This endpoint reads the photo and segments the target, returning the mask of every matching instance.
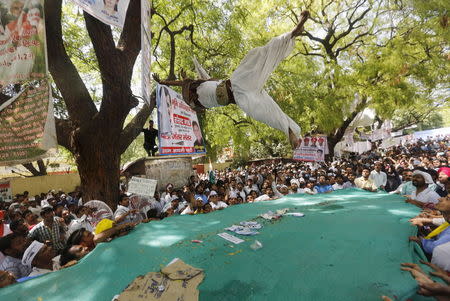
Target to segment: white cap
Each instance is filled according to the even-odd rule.
[[[22,264],[26,266],[31,266],[32,262],[34,258],[42,248],[44,245],[44,244],[37,241],[33,241],[27,249],[26,249],[22,258]]]
[[[432,184],[435,182],[432,179],[431,175],[428,173],[423,171],[417,170],[416,169],[413,173],[413,177],[415,175],[419,175],[423,176],[424,179],[426,184]]]
[[[213,196],[218,195],[216,191],[212,190],[209,194],[208,199]]]

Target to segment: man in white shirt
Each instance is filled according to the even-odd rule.
[[[239,191],[237,188],[236,180],[235,179],[231,179],[230,184],[229,191],[229,195],[228,193],[229,198],[236,198],[238,197]]]
[[[339,190],[344,189],[344,181],[342,176],[340,175],[339,175],[335,177],[336,183],[332,185],[333,190]]]
[[[181,215],[189,215],[199,213],[201,212],[202,202],[202,198],[200,197],[196,198],[193,198],[191,202],[189,204],[180,214]]]
[[[428,187],[433,181],[429,173],[417,170],[413,172],[412,182],[416,189],[415,189],[410,197],[405,201],[419,207],[423,207],[428,204],[437,204],[440,197],[436,192]]]
[[[253,190],[257,192],[258,194],[259,192],[259,190],[257,185],[253,183],[253,179],[252,178],[248,178],[247,180],[247,184],[244,188],[245,191],[247,195]]]
[[[347,175],[348,181],[343,184],[343,189],[352,188],[356,187],[355,182],[356,177],[354,173],[353,172],[349,172]]]
[[[237,186],[237,197],[239,197],[240,196],[245,202],[247,194],[246,193],[244,189],[244,187],[243,183],[238,183]]]
[[[381,162],[377,162],[376,161],[374,170],[371,171],[370,176],[369,178],[372,180],[377,188],[380,189],[384,190],[387,182],[387,175],[382,170],[381,172],[382,164]]]
[[[119,200],[119,204],[114,214],[114,219],[117,224],[128,223],[129,223],[133,222],[134,216],[137,212],[137,210],[130,210],[129,205],[129,197],[126,195],[121,195]]]
[[[85,206],[80,206],[77,210],[77,218],[71,221],[68,227],[68,230],[66,236],[68,237],[75,231],[79,229],[84,228],[88,231],[90,232],[94,232],[94,229],[91,223],[89,222],[90,208]]]
[[[278,198],[275,194],[272,188],[267,188],[264,192],[266,193],[256,198],[254,201],[255,202],[265,201],[277,199]]]
[[[362,175],[361,177],[355,179],[355,185],[359,188],[363,189],[367,191],[376,192],[377,190],[377,188],[375,184],[371,178],[370,180],[370,173],[369,168],[363,168]]]
[[[209,201],[210,204],[213,210],[220,210],[228,207],[228,205],[224,202],[223,201],[219,201],[218,194],[217,195],[216,191],[211,191],[208,197]]]

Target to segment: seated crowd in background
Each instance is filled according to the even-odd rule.
[[[450,234],[447,221],[446,201],[449,189],[450,163],[449,139],[421,141],[412,145],[395,147],[384,153],[376,151],[328,162],[318,163],[302,162],[276,163],[272,160],[235,169],[217,170],[190,178],[187,185],[179,189],[168,183],[163,193],[156,192],[152,199],[128,194],[122,189],[117,208],[114,213],[106,204],[99,201],[84,202],[80,190],[68,193],[52,191],[31,197],[27,192],[16,196],[11,202],[0,202],[0,287],[37,276],[72,265],[95,248],[98,243],[107,242],[118,236],[125,235],[139,223],[166,218],[175,215],[186,215],[207,213],[234,205],[272,200],[291,194],[303,194],[314,195],[352,188],[358,188],[375,193],[381,191],[405,196],[405,201],[423,209],[421,215],[411,221],[420,227],[420,237],[410,238],[421,244],[426,252],[439,267],[448,271],[450,267],[439,263],[450,261]],[[444,256],[446,260],[442,261],[438,256]]]

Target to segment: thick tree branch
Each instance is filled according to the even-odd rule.
[[[77,71],[75,66],[71,61],[64,47],[62,35],[61,16],[62,0],[47,0],[45,3],[45,11],[47,43],[49,62],[49,69],[58,88],[63,96],[70,116],[73,121],[79,124],[87,122],[98,112],[87,89]]]
[[[71,137],[73,129],[72,129],[70,121],[68,120],[63,119],[55,118],[55,122],[57,139],[58,144],[64,147],[73,153],[74,151],[71,141]]]
[[[47,173],[47,169],[42,159],[38,159],[40,160],[37,160],[37,164],[39,168],[39,171],[41,175],[46,175]]]
[[[146,103],[143,107],[136,115],[127,125],[122,132],[120,136],[120,142],[119,154],[125,152],[128,147],[136,138],[141,132],[144,126],[146,121],[150,115],[154,108],[156,103],[154,94],[153,96],[152,94],[150,106]]]
[[[362,96],[362,100],[361,101],[357,106],[355,110],[350,115],[343,123],[335,132],[333,137],[331,137],[334,143],[335,142],[336,143],[340,141],[344,136],[345,132],[352,122],[356,117],[366,106],[368,97],[366,96]]]
[[[130,1],[125,22],[124,27],[119,40],[118,44],[118,48],[122,50],[124,58],[127,60],[126,64],[132,68],[138,55],[141,48],[141,34],[140,30],[136,30],[136,28],[141,28],[141,18],[140,13],[141,9],[141,5],[139,0],[133,0],[135,1]],[[149,18],[151,18],[154,13],[153,8],[151,10]]]
[[[96,18],[85,12],[84,11],[84,16],[87,30],[93,46],[98,62],[103,83],[103,86],[109,86],[114,85],[114,78],[117,77],[116,71],[124,62],[120,60],[119,51],[116,49],[112,33],[111,26],[107,25]]]
[[[44,165],[44,169],[42,173],[41,170],[37,170],[32,163],[31,161],[30,163],[26,163],[22,164],[31,174],[32,172],[32,176],[39,176],[46,175],[47,173]],[[38,160],[38,164],[39,166],[39,161],[43,164],[42,160]]]

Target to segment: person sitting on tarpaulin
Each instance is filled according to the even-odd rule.
[[[263,88],[270,75],[283,59],[287,57],[293,49],[295,40],[303,31],[303,27],[309,16],[309,11],[302,11],[301,19],[294,30],[274,38],[267,45],[252,49],[244,58],[229,80],[219,80],[211,79],[204,69],[194,60],[197,72],[201,76],[200,80],[185,79],[181,81],[163,81],[155,74],[154,79],[160,84],[172,86],[182,86],[183,99],[193,108],[209,108],[227,105],[233,103],[237,104],[245,113],[254,119],[262,122],[273,128],[283,131],[289,138],[290,142],[293,147],[297,146],[301,128],[288,115],[287,116]]]

